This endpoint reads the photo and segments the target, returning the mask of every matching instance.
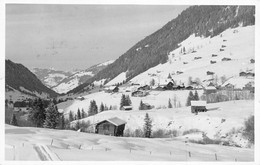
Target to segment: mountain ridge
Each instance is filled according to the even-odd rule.
[[[170,21],[160,29],[138,42],[132,47],[118,58],[113,64],[108,66],[107,69],[102,71],[81,85],[68,92],[69,93],[79,93],[84,92],[84,88],[88,86],[95,81],[104,79],[108,82],[120,74],[126,71],[126,82],[143,72],[156,65],[166,63],[168,59],[168,53],[180,47],[177,45],[194,33],[198,36],[213,37],[219,34],[229,28],[234,28],[241,25],[243,26],[254,25],[255,19],[255,6],[191,6],[185,10],[174,19]]]

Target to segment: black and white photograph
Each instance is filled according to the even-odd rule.
[[[5,100],[3,129],[4,151],[4,161],[10,162],[49,161],[90,161],[94,162],[121,161],[135,164],[137,161],[148,162],[227,162],[236,163],[241,162],[256,163],[256,149],[255,120],[257,99],[256,76],[256,11],[257,6],[253,3],[243,4],[156,4],[116,4],[100,3],[94,4],[66,3],[20,3],[5,3],[5,37],[3,62],[5,75],[3,79],[5,92],[1,100]]]

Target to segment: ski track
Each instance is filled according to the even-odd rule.
[[[52,154],[49,148],[50,147],[48,147],[45,145],[38,144],[34,146],[35,151],[36,151],[39,156],[39,158],[43,161],[49,161],[60,160],[60,159],[56,153],[54,153],[55,155]]]

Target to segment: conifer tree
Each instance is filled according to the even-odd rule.
[[[74,120],[73,112],[71,110],[69,113],[69,120],[70,122]]]
[[[36,127],[43,127],[44,122],[46,117],[44,104],[43,100],[39,98],[34,100],[32,108],[29,110],[29,114],[28,117],[30,121],[34,124],[35,124]]]
[[[101,102],[100,109],[99,108],[100,112],[103,112],[105,109],[103,102],[102,104]]]
[[[17,115],[13,114],[10,122],[11,125],[18,126],[18,122],[17,121],[16,116]]]
[[[106,104],[104,108],[105,111],[109,109]]]
[[[77,118],[78,120],[81,119],[81,113],[79,107],[77,113]]]
[[[124,94],[122,94],[120,104],[120,109],[124,108],[122,107],[125,106],[125,102],[126,98]]]
[[[130,99],[129,95],[126,95],[125,99],[126,98],[125,102],[125,106],[129,106],[132,105],[131,99]]]
[[[141,101],[139,106],[139,110],[144,110],[144,108],[142,100]]]
[[[151,138],[152,132],[152,121],[147,112],[144,119],[144,129],[143,127],[144,131],[144,136],[147,138]]]
[[[192,90],[191,92],[190,90],[189,95],[187,99],[186,106],[190,106],[191,104],[191,100],[194,100],[194,96]]]
[[[199,100],[199,98],[197,90],[196,89],[194,96],[194,98],[193,99],[197,101]]]
[[[88,116],[90,116],[94,115],[98,113],[98,110],[95,100],[92,100],[90,103],[88,114]]]
[[[59,113],[56,106],[55,107],[53,103],[50,103],[50,104],[47,109],[46,112],[46,118],[43,126],[46,128],[48,128],[55,129],[59,122]]]
[[[82,107],[81,113],[81,117],[82,119],[86,117],[86,114],[83,108]]]
[[[65,129],[65,121],[64,114],[62,114],[61,117],[61,129]]]
[[[171,100],[169,98],[168,103],[168,108],[173,108],[172,103],[171,105]]]

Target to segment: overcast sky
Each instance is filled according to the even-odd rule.
[[[136,5],[12,5],[6,5],[6,59],[9,59],[17,63],[21,63],[29,68],[35,67],[42,68],[53,68],[62,70],[85,69],[95,64],[109,60],[116,59],[139,41],[157,30],[181,13],[188,6],[158,6]]]

